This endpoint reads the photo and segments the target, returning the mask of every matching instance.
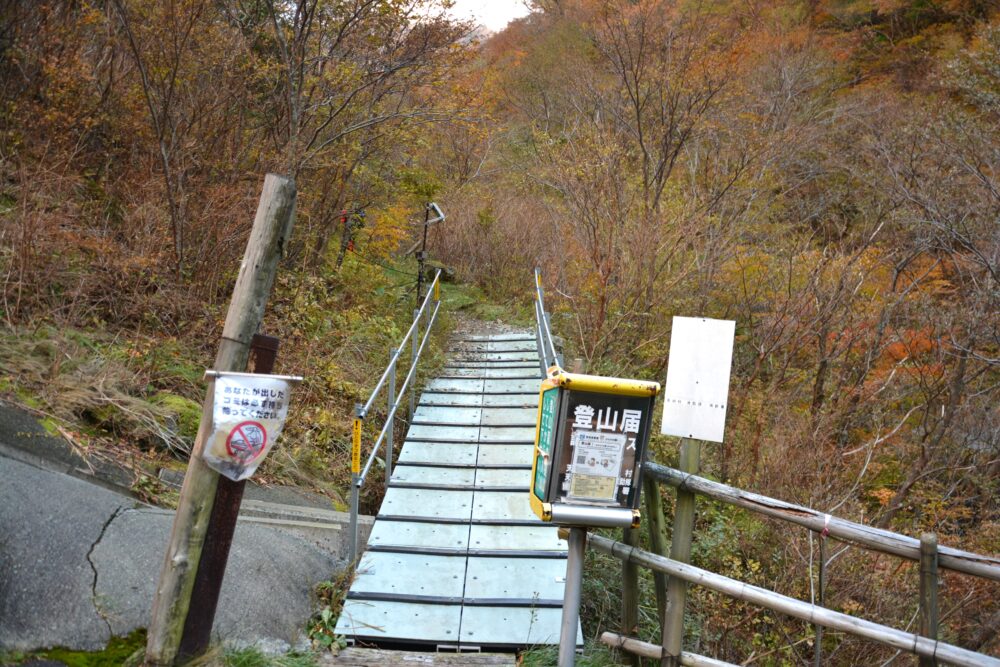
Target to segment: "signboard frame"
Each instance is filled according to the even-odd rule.
[[[533,512],[543,520],[568,525],[638,525],[642,469],[652,428],[655,398],[660,389],[660,383],[568,373],[554,367],[541,383],[529,498]]]

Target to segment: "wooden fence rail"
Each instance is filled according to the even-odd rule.
[[[681,490],[689,491],[768,516],[800,525],[816,532],[825,532],[828,536],[881,552],[916,561],[921,561],[921,540],[880,529],[840,519],[809,508],[752,493],[655,463],[647,463],[643,473]],[[1000,558],[981,555],[938,545],[938,566],[944,568],[993,580],[1000,581]]]
[[[938,659],[961,665],[1000,665],[1000,660],[937,641],[938,631],[937,590],[939,567],[1000,582],[1000,558],[939,546],[931,533],[918,539],[842,519],[812,509],[746,491],[698,476],[698,441],[681,440],[681,471],[655,463],[644,464],[646,519],[650,528],[651,553],[637,549],[638,535],[627,530],[622,543],[594,536],[588,544],[623,560],[623,601],[621,634],[607,633],[606,641],[634,655],[629,661],[637,665],[638,656],[661,657],[662,665],[675,666],[708,659],[681,651],[686,588],[690,581],[807,621],[815,626],[815,664],[822,664],[822,631],[825,626],[861,636],[919,655],[921,667],[933,667]],[[813,605],[688,566],[694,521],[694,496],[701,495],[766,516],[799,525],[820,535],[820,582],[819,605]],[[835,612],[822,606],[826,537],[920,563],[920,634],[913,634]],[[639,605],[637,563],[653,570],[662,634],[660,647],[628,637],[636,631]],[[669,560],[667,556],[665,521],[658,486],[662,482],[677,490],[677,508],[674,519]]]
[[[872,640],[919,656],[939,660],[962,667],[1000,667],[1000,660],[983,654],[855,617],[795,599],[633,547],[629,545],[597,535],[590,535],[587,542],[590,547],[626,562],[635,563],[689,583],[699,585],[724,594],[804,621]]]

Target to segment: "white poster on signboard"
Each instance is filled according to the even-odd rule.
[[[213,431],[204,449],[203,458],[211,468],[234,481],[240,481],[251,476],[278,439],[287,416],[291,385],[287,379],[265,375],[238,374],[216,377],[213,400]]]
[[[717,442],[723,441],[735,329],[735,321],[674,316],[664,397],[664,409],[661,430],[664,434]]]

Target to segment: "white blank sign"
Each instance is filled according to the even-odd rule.
[[[719,442],[723,440],[735,328],[735,321],[702,318],[674,317],[672,330],[665,390],[664,410],[661,430],[662,434]]]

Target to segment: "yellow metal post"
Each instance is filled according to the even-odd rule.
[[[361,444],[362,420],[360,417],[356,417],[353,422],[352,445],[352,466],[351,468],[352,474],[360,474],[361,468],[360,457],[361,459]]]
[[[361,470],[361,438],[363,415],[363,410],[361,404],[356,404],[352,432],[351,473],[352,471],[351,492],[349,550],[350,562],[355,562],[358,556],[358,520],[360,500]]]

